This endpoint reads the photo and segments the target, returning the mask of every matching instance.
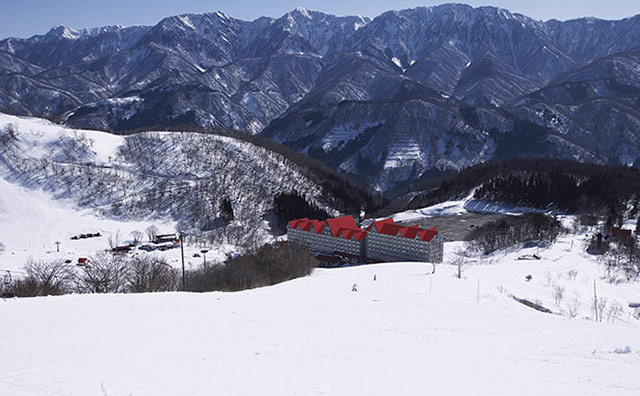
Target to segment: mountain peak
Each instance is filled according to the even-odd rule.
[[[224,12],[219,10],[214,13],[218,18],[219,18],[223,20],[229,20],[230,18],[230,16]]]
[[[121,25],[113,25],[91,28],[77,29],[62,25],[58,25],[50,29],[44,36],[46,38],[59,38],[73,40],[93,36],[118,30],[124,29],[125,27]]]
[[[335,17],[333,14],[329,14],[321,11],[308,9],[303,7],[298,7],[284,15],[285,18],[292,18],[300,21],[305,20],[311,21],[320,19],[331,18]]]
[[[45,35],[45,37],[51,37],[71,39],[76,39],[80,37],[80,31],[63,25],[59,25],[50,29]]]
[[[311,19],[312,17],[307,9],[302,7],[297,7],[290,13],[296,13],[301,15],[308,19]]]

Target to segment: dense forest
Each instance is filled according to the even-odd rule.
[[[291,220],[302,218],[317,219],[325,219],[330,217],[328,213],[309,202],[299,195],[295,193],[281,193],[275,196],[274,201],[275,210],[278,217],[278,226],[285,229],[287,223]]]
[[[529,159],[495,160],[471,167],[434,183],[433,180],[412,186],[403,196],[399,197],[383,211],[393,212],[424,207],[448,200],[466,196],[475,188],[474,198],[505,202],[542,209],[553,208],[575,213],[607,214],[609,212],[617,213],[630,202],[637,202],[640,197],[640,169],[618,165],[602,165],[583,163],[568,160],[535,158]]]
[[[543,173],[527,173],[494,178],[480,187],[474,194],[475,198],[511,202],[521,205],[539,208],[546,208],[551,207],[564,210],[573,213],[601,213],[605,210],[615,213],[620,212],[628,203],[637,201],[640,190],[640,182],[636,175],[625,175],[620,171],[610,172],[603,171],[602,173],[586,176],[567,175],[559,172]]]
[[[554,242],[560,231],[561,226],[560,222],[552,217],[538,213],[527,213],[521,216],[508,216],[496,221],[490,222],[474,229],[466,238],[471,249],[486,255],[498,250],[513,246],[520,243],[532,241],[549,243]]]

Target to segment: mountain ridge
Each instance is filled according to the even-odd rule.
[[[457,170],[494,157],[506,141],[515,141],[521,132],[545,150],[533,150],[534,155],[575,158],[585,161],[631,163],[640,157],[640,124],[632,102],[640,86],[640,72],[633,68],[640,39],[640,15],[614,21],[589,18],[541,21],[502,8],[450,4],[385,12],[371,19],[357,16],[339,16],[298,8],[278,18],[263,17],[247,22],[220,12],[165,17],[154,26],[110,27],[79,29],[56,27],[44,35],[0,41],[0,110],[14,114],[56,116],[71,126],[123,132],[150,125],[171,126],[188,123],[245,130],[255,134],[259,133],[330,163],[333,167],[381,190],[390,190],[399,182],[418,179],[435,171]],[[536,126],[536,132],[517,130],[524,122]],[[510,156],[532,155],[514,146]],[[617,146],[598,144],[598,138],[605,138]],[[593,100],[581,103],[586,92]],[[629,64],[623,71],[616,65]]]

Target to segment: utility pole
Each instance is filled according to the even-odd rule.
[[[59,252],[59,247],[61,243],[62,242],[56,241],[55,243],[57,247],[57,252]]]
[[[207,265],[206,260],[206,253],[210,250],[206,249],[202,249],[201,252],[203,255],[204,260],[203,265],[206,270]]]
[[[598,320],[598,305],[596,289],[596,281],[594,278],[594,300],[595,318],[596,323]]]
[[[183,245],[185,233],[181,231],[179,235],[180,239],[181,256],[182,262],[182,275],[183,291],[186,291],[186,280],[185,271],[184,250]]]

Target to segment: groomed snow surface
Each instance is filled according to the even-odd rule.
[[[620,304],[640,299],[638,283],[612,285],[601,279],[602,272],[598,264],[581,252],[578,237],[565,236],[549,249],[524,249],[476,261],[456,280],[454,266],[440,265],[432,276],[430,264],[395,263],[316,271],[311,276],[274,286],[234,293],[165,293],[129,295],[86,295],[0,300],[0,338],[3,342],[0,363],[0,395],[16,395],[272,395],[640,395],[640,324],[626,307],[616,318],[594,323],[590,306],[594,278],[598,280],[598,296]],[[511,294],[541,303],[556,312],[566,308],[576,294],[581,302],[578,318],[537,312],[509,298]],[[557,307],[554,303],[551,283],[566,287],[565,297]],[[445,260],[450,260],[459,243],[447,243]],[[542,260],[517,260],[520,255],[538,252]],[[351,292],[354,282],[358,291]]]

